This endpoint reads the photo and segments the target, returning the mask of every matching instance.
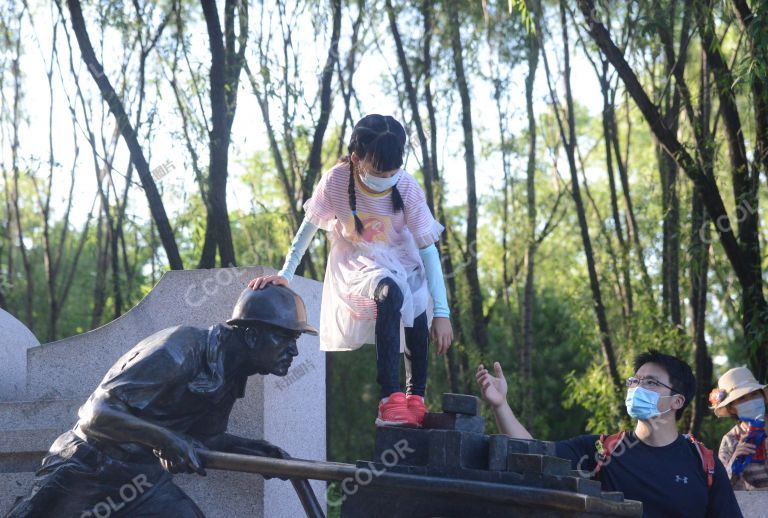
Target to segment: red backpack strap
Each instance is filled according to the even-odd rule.
[[[625,431],[621,431],[609,436],[602,434],[595,444],[597,455],[597,464],[595,468],[593,477],[597,478],[604,464],[608,462],[612,454],[616,448],[623,440],[625,435]]]
[[[689,439],[694,446],[701,460],[703,468],[707,477],[707,488],[711,489],[714,481],[715,465],[714,453],[701,442],[697,440],[690,434],[686,434],[685,437]]]

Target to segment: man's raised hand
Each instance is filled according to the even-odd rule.
[[[483,399],[495,408],[499,407],[506,402],[507,384],[503,374],[502,368],[499,362],[495,362],[493,366],[496,376],[490,374],[483,364],[479,364],[476,374],[476,380],[480,386]]]

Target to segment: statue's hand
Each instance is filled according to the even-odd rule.
[[[291,459],[290,455],[282,449],[266,441],[263,441],[262,449],[263,451],[262,456],[270,457],[278,459]],[[290,478],[286,476],[276,476],[282,480],[287,480]],[[264,476],[265,479],[270,479],[273,477],[268,476]]]
[[[291,457],[287,452],[265,440],[248,440],[247,444],[241,445],[238,449],[244,453],[266,457],[269,457],[279,459],[288,459]],[[282,476],[277,476],[282,480],[288,480],[288,477]],[[267,480],[273,478],[270,476],[263,476]]]
[[[278,459],[290,459],[291,457],[287,452],[280,448],[267,442],[267,444],[265,447],[266,454],[263,456],[266,456]]]
[[[235,454],[252,455],[281,459],[287,459],[291,458],[289,454],[280,448],[265,440],[253,439],[249,439],[225,433],[208,438],[205,442],[206,447],[212,450]],[[286,481],[288,477],[277,477]],[[265,476],[265,480],[273,477]]]
[[[167,439],[161,448],[153,450],[155,454],[160,460],[161,466],[170,473],[195,473],[205,476],[206,474],[203,465],[196,452],[196,449],[206,449],[203,444],[193,439],[184,437],[178,434],[172,432],[168,434]]]
[[[229,453],[252,455],[284,459],[290,458],[289,454],[280,448],[265,440],[245,438],[226,433],[207,438],[204,446],[211,450]]]
[[[289,454],[280,448],[265,440],[243,439],[244,442],[238,445],[234,448],[233,453],[241,453],[281,459],[287,459],[291,458]]]

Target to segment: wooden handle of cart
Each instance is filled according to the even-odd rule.
[[[356,470],[354,466],[344,464],[288,459],[277,459],[266,457],[218,452],[207,450],[199,450],[198,454],[204,463],[206,469],[215,469],[253,473],[269,476],[289,478],[294,488],[308,518],[325,518],[324,513],[307,479],[314,479],[330,481],[339,481],[349,476],[354,476]]]
[[[359,470],[353,465],[340,463],[294,459],[277,459],[269,457],[218,452],[209,450],[198,450],[198,454],[205,464],[205,468],[255,473],[275,477],[300,478],[330,481],[341,481],[349,477],[354,477]]]

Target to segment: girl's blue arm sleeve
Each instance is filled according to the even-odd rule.
[[[296,269],[309,246],[312,239],[316,233],[319,227],[315,225],[305,218],[299,228],[294,238],[282,268],[277,274],[291,281],[294,275]]]
[[[420,249],[419,253],[424,264],[428,287],[434,303],[434,317],[439,317],[450,318],[450,311],[448,305],[445,285],[442,268],[438,251],[434,243],[427,247]]]

